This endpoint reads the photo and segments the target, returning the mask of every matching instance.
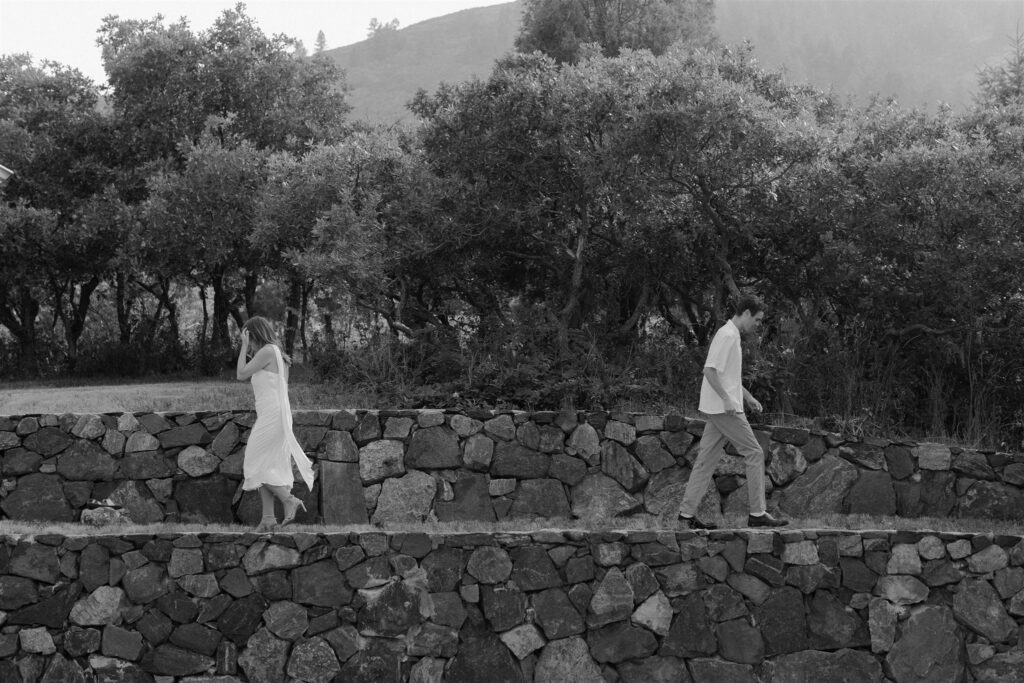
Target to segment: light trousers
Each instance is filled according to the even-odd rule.
[[[688,481],[679,513],[689,516],[694,516],[700,503],[708,488],[715,470],[723,455],[726,441],[731,442],[738,452],[744,458],[749,499],[749,511],[754,514],[766,512],[764,477],[764,453],[744,413],[703,414],[706,422],[697,457]]]

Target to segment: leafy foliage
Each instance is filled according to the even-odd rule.
[[[418,94],[411,106],[420,123],[413,131],[348,125],[343,85],[336,72],[286,38],[264,36],[241,7],[227,11],[210,31],[196,35],[183,23],[106,21],[100,35],[111,79],[113,111],[99,115],[92,85],[70,70],[17,57],[0,62],[0,145],[19,170],[0,208],[0,322],[10,335],[0,351],[35,374],[62,354],[82,371],[219,371],[231,347],[231,327],[257,311],[285,321],[288,350],[300,345],[315,372],[391,404],[543,408],[693,405],[706,345],[737,295],[757,291],[769,302],[764,334],[745,349],[749,385],[771,412],[820,417],[824,426],[955,435],[999,445],[1024,436],[1024,350],[1021,346],[1024,191],[1024,105],[984,99],[968,114],[910,112],[887,100],[856,109],[758,66],[749,48],[669,46],[633,50],[630,34],[656,13],[698,4],[655,2],[586,5],[642,14],[617,17],[616,41],[560,56],[535,52],[506,55],[490,74]],[[535,3],[534,14],[581,11],[582,3]]]
[[[656,55],[663,54],[673,43],[683,42],[691,46],[707,46],[713,39],[713,3],[707,0],[526,0],[520,32],[514,46],[522,52],[541,51],[561,63],[577,61],[588,44],[597,45],[604,56],[617,56],[625,49],[647,49]]]

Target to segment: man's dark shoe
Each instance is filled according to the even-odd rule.
[[[718,528],[714,523],[706,523],[695,517],[687,517],[680,514],[679,519],[680,523],[686,528],[693,529],[714,530]]]
[[[748,527],[778,527],[785,526],[789,524],[788,520],[777,519],[766,513],[760,516],[748,515]]]

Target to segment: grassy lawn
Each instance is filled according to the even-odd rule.
[[[365,533],[372,532],[449,534],[472,533],[530,533],[546,530],[576,530],[597,532],[646,530],[663,531],[679,530],[678,524],[665,517],[642,516],[637,518],[614,520],[608,524],[576,520],[517,520],[492,523],[476,522],[439,523],[435,522],[370,525],[332,526],[328,525],[289,525],[285,533]],[[903,518],[892,516],[849,515],[833,514],[824,516],[791,520],[791,525],[780,530],[802,530],[825,531],[831,530],[944,532],[1024,536],[1024,523],[984,519],[924,518]],[[190,533],[249,533],[253,527],[236,525],[170,524],[93,526],[69,523],[39,523],[1,520],[0,535],[16,536],[42,534],[60,534],[68,536],[123,534]],[[745,516],[730,514],[718,522],[723,529],[745,529]]]
[[[253,394],[249,382],[241,382],[231,379],[203,378],[189,381],[150,382],[130,381],[111,383],[58,383],[32,382],[7,384],[0,391],[0,415],[127,412],[221,410],[244,410],[253,408]],[[368,408],[371,400],[366,394],[347,390],[330,384],[296,381],[289,387],[293,409],[311,409]]]

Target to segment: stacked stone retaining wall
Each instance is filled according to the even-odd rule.
[[[554,530],[520,534],[144,534],[125,536],[0,536],[0,680],[7,682],[227,682],[332,681],[348,683],[436,682],[538,683],[652,682],[965,681],[1011,683],[1024,681],[1024,544],[1020,537],[917,532],[758,531],[674,532],[638,531],[594,533]]]
[[[297,521],[339,524],[438,521],[492,521],[536,518],[598,520],[649,515],[671,521],[675,514],[698,446],[704,423],[683,417],[613,413],[551,412],[341,411],[295,412],[295,432],[316,465],[318,476],[312,492],[296,485],[308,508]],[[77,415],[33,415],[0,417],[0,513],[10,519],[94,522],[211,522],[255,524],[259,516],[258,496],[240,489],[244,444],[255,417],[252,412],[226,412]],[[1024,519],[1024,457],[1018,454],[965,450],[940,444],[856,438],[789,427],[757,426],[755,430],[766,454],[769,507],[790,516],[809,517],[825,513],[864,513],[882,515]],[[742,458],[725,456],[699,512],[702,518],[747,511],[747,496]]]

